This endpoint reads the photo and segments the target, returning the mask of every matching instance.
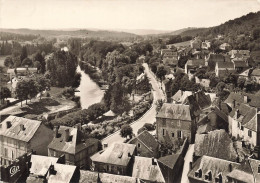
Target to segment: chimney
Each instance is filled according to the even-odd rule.
[[[190,171],[192,168],[192,164],[194,163],[190,162],[189,165]]]
[[[70,137],[69,133],[69,129],[66,129],[65,132],[64,136],[65,135],[64,137],[66,142],[70,141],[69,140],[69,135]]]
[[[11,121],[7,121],[6,124],[7,128],[10,128],[12,126]]]
[[[152,157],[152,165],[157,165],[157,163],[155,161],[154,157]]]
[[[128,153],[128,157],[132,157],[129,151]]]
[[[229,166],[229,170],[231,173],[232,169],[232,164],[230,162]]]
[[[58,126],[54,126],[54,137],[57,138],[58,138]]]
[[[55,172],[54,165],[50,165],[49,172],[51,175],[55,175]]]
[[[183,95],[183,91],[181,89],[181,97]]]
[[[249,99],[247,95],[244,95],[244,102],[245,104],[249,102]]]
[[[25,129],[24,124],[20,124],[20,131],[24,131]]]
[[[77,130],[81,131],[82,130],[81,125],[81,123],[78,123],[77,126]]]

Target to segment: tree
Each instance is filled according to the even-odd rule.
[[[246,79],[244,78],[238,78],[237,82],[237,86],[241,89],[245,88],[244,87],[244,86]]]
[[[22,62],[22,66],[31,66],[32,64],[32,60],[29,58],[25,58]]]
[[[26,100],[26,104],[27,104],[27,100],[29,95],[29,89],[28,82],[24,80],[23,80],[19,82],[18,83],[16,89],[17,97],[20,101],[21,99],[21,108],[22,106],[22,101],[25,100]]]
[[[35,61],[33,64],[34,67],[37,68],[38,72],[41,68],[41,65],[39,61]]]
[[[120,132],[121,137],[126,138],[127,138],[129,135],[131,139],[132,137],[133,131],[132,127],[128,124],[126,124],[122,126]]]
[[[39,62],[41,67],[39,67],[41,73],[44,73],[45,71],[45,65],[46,65],[43,55],[39,52],[37,52],[33,58],[34,63],[37,62]]]
[[[4,103],[4,100],[9,97],[11,97],[11,91],[6,87],[1,87],[0,97],[3,103]]]
[[[28,87],[30,99],[31,99],[37,96],[38,92],[39,92],[38,87],[39,89],[38,84],[34,79],[31,79],[27,81],[28,83]]]
[[[27,50],[28,49],[24,46],[23,45],[20,57],[20,63],[22,63],[24,59],[28,57]]]
[[[12,57],[6,57],[4,61],[4,63],[5,67],[9,67],[7,68],[13,67],[14,63],[13,62]]]
[[[164,78],[167,73],[167,71],[165,67],[166,66],[160,65],[159,65],[156,72],[156,76],[161,80],[161,84]]]

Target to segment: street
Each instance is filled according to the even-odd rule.
[[[145,71],[144,71],[149,79],[152,86],[152,91],[154,99],[151,107],[142,117],[132,123],[131,126],[133,129],[133,133],[136,134],[137,134],[138,129],[140,129],[145,123],[149,123],[153,124],[156,120],[156,101],[159,99],[165,99],[165,95],[164,94],[160,88],[160,83],[159,83],[151,72],[146,62],[143,65],[145,69]],[[102,144],[107,143],[109,147],[109,145],[115,142],[124,142],[125,138],[122,138],[120,135],[120,130],[110,135],[102,140]]]

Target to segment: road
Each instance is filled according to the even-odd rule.
[[[165,99],[166,97],[160,88],[160,84],[150,70],[147,64],[145,62],[143,65],[145,69],[144,71],[149,79],[152,86],[152,91],[154,99],[150,109],[140,118],[132,123],[131,122],[131,126],[133,129],[133,133],[136,134],[137,134],[138,129],[140,129],[145,123],[149,123],[153,124],[156,120],[156,101],[160,99],[166,100]],[[122,138],[120,135],[120,130],[110,135],[104,139],[102,140],[102,144],[106,143],[108,146],[115,142],[124,142],[125,138]]]

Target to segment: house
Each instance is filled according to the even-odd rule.
[[[133,144],[136,145],[137,149],[137,154],[138,156],[149,157],[153,157],[157,158],[158,156],[159,147],[159,143],[156,140],[149,132],[145,130],[135,137],[128,142],[129,144]]]
[[[208,68],[211,70],[209,71],[213,71],[215,68],[216,63],[219,62],[223,62],[228,61],[224,55],[220,54],[211,54],[213,53],[209,54],[207,58],[205,60],[205,65],[209,67]]]
[[[176,67],[178,64],[178,60],[175,58],[170,58],[166,57],[168,58],[163,58],[163,64],[169,66]]]
[[[249,66],[247,62],[242,60],[243,61],[234,61],[234,58],[232,62],[234,63],[234,67],[236,71],[236,72],[241,73],[243,71],[244,71],[249,68]]]
[[[9,74],[10,78],[11,81],[12,77],[17,76],[15,75],[20,76],[24,76],[28,75],[32,73],[37,73],[38,71],[38,69],[36,68],[32,68],[26,67],[28,68],[21,68],[9,69],[7,70],[7,74]]]
[[[129,175],[131,174],[132,164],[134,160],[133,161],[133,156],[137,154],[136,145],[123,143],[115,143],[103,150],[91,156],[92,164],[92,168],[94,171],[103,172],[114,174],[125,175]]]
[[[189,105],[164,103],[162,107],[158,113],[156,117],[156,123],[157,125],[156,132],[159,143],[162,143],[167,144],[174,148],[178,148],[179,147],[181,142],[186,138],[188,138],[189,142],[193,142],[194,141],[195,133],[196,121],[198,118],[195,114],[193,110],[192,112]]]
[[[134,161],[133,168],[132,177],[139,178],[141,182],[152,183],[165,183],[165,181],[163,175],[156,159],[152,158],[142,157],[136,156],[134,157]]]
[[[215,68],[215,73],[217,77],[223,77],[228,73],[234,73],[236,72],[235,67],[233,62],[217,62]]]
[[[192,49],[201,49],[202,41],[200,39],[196,38],[190,41],[190,45]]]
[[[182,155],[178,153],[177,154],[173,154],[165,156],[159,158],[157,162],[158,162],[159,166],[164,177],[166,183],[171,183],[179,179],[180,173],[183,167],[184,161],[184,159]]]
[[[178,60],[178,53],[172,50],[171,51],[165,52],[163,55],[163,59],[168,58],[173,58],[174,60]]]
[[[172,99],[172,103],[179,103],[184,104],[186,101],[187,97],[193,95],[197,95],[196,93],[198,93],[198,100],[201,96],[204,101],[206,98],[207,102],[210,97],[211,104],[216,98],[216,94],[214,93],[205,93],[201,91],[197,92],[187,91],[178,90],[171,98]]]
[[[187,96],[188,97],[184,100],[183,104],[190,105],[192,109],[194,112],[198,112],[202,111],[207,108],[211,106],[212,102],[211,101],[210,95],[205,94],[203,91],[197,91],[199,92],[195,92],[191,95]]]
[[[1,165],[10,165],[12,161],[26,153],[33,151],[40,155],[46,155],[46,157],[48,153],[47,146],[51,142],[53,133],[51,129],[47,128],[41,121],[27,119],[25,118],[13,116],[8,116],[4,121],[0,123],[0,144],[1,152],[0,156],[1,160]]]
[[[258,67],[260,64],[260,51],[251,51],[250,56],[252,59],[256,64]]]
[[[229,51],[231,49],[231,45],[227,43],[224,43],[220,45],[219,48],[221,50],[225,51]]]
[[[201,157],[205,155],[212,157],[218,158],[230,161],[236,161],[237,159],[237,155],[236,150],[234,147],[233,141],[231,139],[228,134],[225,130],[221,129],[222,130],[216,130],[209,132],[205,134],[196,134],[195,141],[194,149],[194,153],[195,157]]]
[[[99,151],[99,140],[91,138],[87,139],[83,139],[83,135],[79,129],[65,126],[56,127],[58,126],[54,127],[54,136],[52,140],[48,146],[48,156],[55,157],[60,157],[61,155],[65,155],[65,162],[66,164],[75,165],[79,167],[85,168],[89,168],[90,166],[90,156]]]
[[[227,53],[232,57],[230,58],[249,58],[250,56],[250,51],[248,50],[232,50]]]
[[[227,131],[228,133],[229,125],[228,120],[228,116],[223,112],[216,107],[212,107],[210,112],[209,112],[204,116],[201,115],[201,118],[198,123],[197,132],[199,134],[204,134],[217,129],[223,129]]]
[[[206,41],[202,42],[201,47],[203,49],[209,49],[211,47],[211,43],[209,41],[205,40]]]
[[[256,68],[254,69],[248,69],[243,72],[239,74],[239,78],[245,78],[246,80],[250,80],[256,83],[260,84],[260,69]]]
[[[161,54],[164,58],[165,55],[165,57],[178,56],[176,54],[178,53],[174,51],[176,50],[170,49],[161,49]]]
[[[206,67],[205,64],[205,60],[203,59],[191,59],[193,60],[188,60],[186,64],[185,65],[185,73],[189,75],[189,78],[193,76],[198,68]]]
[[[134,177],[118,175],[110,174],[106,173],[102,173],[94,172],[90,171],[80,170],[80,174],[79,183],[117,183],[140,183],[139,179]]]
[[[235,169],[236,169],[241,166],[239,165],[241,164],[217,158],[204,155],[204,156],[201,157],[191,165],[191,169],[189,173],[188,172],[188,176],[190,183],[194,183],[203,182],[207,183],[208,182],[216,182],[221,183],[230,182],[227,176],[230,173]]]
[[[202,86],[206,88],[209,88],[210,86],[210,79],[204,79],[206,78],[199,79],[196,75],[195,77],[195,81],[196,83],[201,85]]]
[[[251,148],[260,145],[260,127],[259,123],[260,115],[259,108],[253,107],[248,104],[244,103],[240,103],[240,105],[236,105],[236,106],[231,112],[229,115],[229,131],[232,136],[242,140],[243,144],[247,145]]]

